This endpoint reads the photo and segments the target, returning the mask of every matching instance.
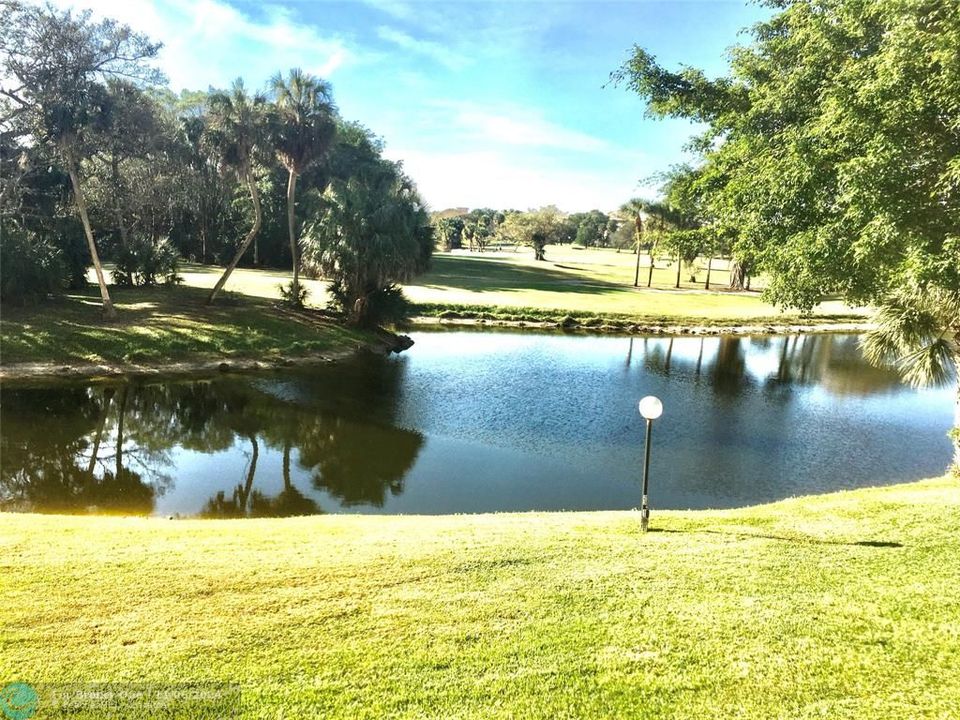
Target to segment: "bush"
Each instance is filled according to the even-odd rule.
[[[158,284],[173,285],[182,282],[182,278],[178,275],[180,256],[177,250],[169,240],[165,238],[155,243],[147,238],[134,237],[128,243],[117,248],[113,278],[118,285],[127,285],[154,286]]]
[[[61,292],[69,279],[69,272],[63,260],[61,251],[47,239],[10,223],[4,223],[0,230],[0,298],[5,302],[15,302],[23,304],[44,299],[49,295]]]
[[[304,284],[299,283],[297,297],[294,297],[293,284],[291,280],[289,283],[277,285],[281,296],[281,303],[287,306],[298,308],[303,307],[309,294],[309,290]]]
[[[375,290],[366,297],[366,311],[363,315],[366,324],[371,326],[380,323],[390,324],[403,322],[408,318],[410,311],[410,304],[399,286],[394,284]]]

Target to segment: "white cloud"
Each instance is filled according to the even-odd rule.
[[[405,170],[416,182],[421,194],[434,210],[461,206],[527,209],[552,204],[567,212],[585,211],[591,209],[612,210],[631,197],[638,195],[656,195],[655,189],[638,187],[638,178],[646,174],[643,169],[628,161],[600,170],[582,171],[544,160],[538,162],[522,161],[506,153],[491,151],[435,152],[389,147],[385,154],[393,160],[402,160]]]
[[[452,123],[467,134],[475,142],[533,147],[547,147],[586,152],[600,151],[609,146],[607,142],[588,134],[568,129],[547,120],[539,113],[528,109],[505,106],[490,109],[467,103],[452,103],[440,102],[436,105],[452,111]]]
[[[254,18],[221,0],[129,0],[123,3],[112,0],[55,0],[63,8],[91,9],[96,17],[113,18],[165,45],[158,56],[158,64],[168,77],[173,89],[205,89],[209,86],[224,87],[242,72],[250,87],[259,88],[273,73],[297,67],[329,79],[353,54],[341,38],[321,36],[312,26],[303,23],[287,9],[274,5],[261,5],[262,18]]]
[[[416,14],[414,8],[408,3],[401,0],[362,0],[363,3],[397,19],[402,20],[407,20],[415,18]]]
[[[377,30],[377,34],[381,39],[391,43],[405,50],[419,54],[429,58],[450,69],[457,70],[468,64],[467,59],[453,51],[446,44],[417,38],[397,29],[381,25]]]

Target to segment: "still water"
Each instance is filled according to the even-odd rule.
[[[631,338],[495,332],[416,332],[414,348],[398,357],[367,356],[310,370],[187,381],[6,387],[0,397],[0,509],[47,512],[89,512],[221,517],[294,515],[318,513],[446,513],[527,510],[625,509],[638,506],[643,427],[636,401],[647,393],[661,396],[666,411],[654,425],[650,504],[655,508],[735,507],[804,494],[910,480],[942,473],[951,460],[952,391],[914,390],[901,384],[894,373],[866,365],[854,335],[680,338]]]

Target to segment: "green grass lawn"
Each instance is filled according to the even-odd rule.
[[[652,289],[633,287],[635,256],[610,250],[589,250],[549,246],[545,262],[535,262],[529,248],[472,254],[467,252],[441,253],[434,256],[431,271],[404,288],[411,301],[423,305],[430,315],[448,309],[461,310],[469,306],[512,308],[514,313],[584,316],[594,315],[683,324],[760,321],[789,321],[798,319],[796,313],[783,314],[773,306],[762,301],[758,292],[733,293],[724,291],[728,278],[725,262],[715,261],[721,268],[711,276],[716,289],[708,292],[703,289],[704,272],[699,273],[699,283],[688,282],[689,273],[684,269],[680,291],[673,290],[677,271],[658,260]],[[818,307],[815,314],[833,319],[862,317],[862,313],[835,301],[829,301]],[[641,285],[646,283],[646,268],[641,268]]]
[[[215,306],[205,305],[206,291],[195,285],[166,289],[114,288],[110,291],[119,317],[110,323],[103,320],[97,288],[26,308],[5,305],[0,320],[0,359],[4,365],[23,362],[82,363],[146,363],[223,358],[249,358],[268,359],[272,356],[299,356],[351,347],[364,339],[364,335],[332,323],[297,317],[279,312],[274,303],[257,296],[229,294],[221,297]]]
[[[127,683],[229,682],[239,684],[241,717],[460,718],[957,718],[960,710],[960,480],[945,477],[907,485],[827,495],[732,511],[654,512],[650,534],[640,534],[638,514],[627,512],[414,517],[332,516],[274,520],[218,521],[11,515],[0,517],[0,678],[37,684],[54,683],[105,681]]]

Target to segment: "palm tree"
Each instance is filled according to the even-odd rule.
[[[328,151],[336,131],[336,109],[332,99],[330,84],[325,81],[304,72],[298,68],[293,68],[286,79],[279,73],[271,79],[271,86],[274,94],[278,119],[274,136],[275,149],[280,161],[288,171],[287,208],[293,275],[291,298],[294,305],[300,305],[299,279],[299,259],[295,209],[295,201],[297,178]]]
[[[265,148],[267,133],[265,99],[260,93],[249,96],[242,81],[239,77],[233,84],[229,93],[220,92],[212,93],[208,101],[210,120],[209,130],[211,142],[218,152],[222,169],[230,169],[248,188],[254,208],[254,222],[234,257],[212,290],[207,302],[211,304],[222,289],[243,255],[258,234],[262,223],[262,213],[260,199],[253,171],[254,158]]]
[[[954,445],[954,463],[960,470],[960,291],[907,285],[888,297],[875,313],[876,328],[866,334],[863,344],[865,355],[873,364],[895,365],[904,379],[914,386],[929,385],[946,385],[955,375],[957,386],[954,426],[951,432]]]
[[[633,286],[638,288],[639,280],[640,258],[640,248],[643,236],[643,217],[646,213],[646,201],[637,198],[634,198],[621,206],[619,211],[623,216],[632,217],[635,227],[636,259],[635,276]],[[651,253],[650,257],[651,269],[653,265],[652,246],[651,243]]]

